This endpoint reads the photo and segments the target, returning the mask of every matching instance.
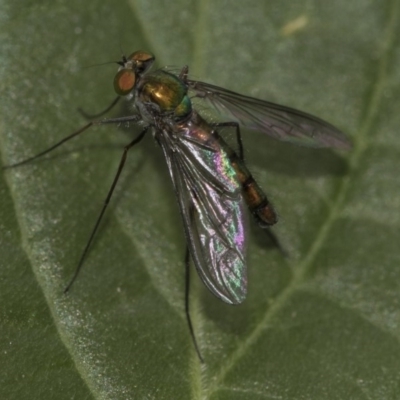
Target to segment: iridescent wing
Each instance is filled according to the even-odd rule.
[[[318,118],[306,113],[290,108],[239,94],[207,83],[191,80],[187,80],[188,89],[194,93],[195,97],[203,99],[220,113],[229,118],[233,118],[243,126],[247,128],[265,133],[269,136],[282,141],[286,141],[310,147],[332,147],[340,149],[351,149],[351,143],[347,137],[338,129],[332,125]]]
[[[188,136],[182,135],[177,142],[172,143],[167,135],[160,134],[157,138],[163,150],[174,186],[183,220],[185,234],[190,253],[200,277],[211,292],[227,303],[236,304],[240,303],[244,300],[247,290],[247,278],[245,258],[245,212],[240,185],[225,152],[219,146],[217,141],[212,137],[206,144],[194,141]]]

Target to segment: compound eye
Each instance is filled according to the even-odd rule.
[[[147,62],[155,59],[154,55],[149,52],[148,52],[140,50],[138,51],[136,51],[129,56],[128,59],[139,62]]]
[[[114,80],[114,88],[117,94],[123,96],[128,95],[133,89],[135,85],[136,81],[136,75],[134,71],[130,69],[122,69],[116,73]]]
[[[136,67],[136,69],[138,73],[142,73],[148,70],[151,66],[155,60],[155,56],[152,53],[140,50],[131,54],[128,58],[128,59],[133,61]]]

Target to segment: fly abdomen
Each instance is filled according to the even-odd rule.
[[[249,175],[248,179],[244,182],[242,182],[242,189],[244,198],[251,212],[254,216],[261,227],[265,227],[273,225],[277,222],[277,216],[273,207],[267,198],[265,194],[251,175]]]
[[[260,226],[265,227],[273,225],[277,222],[277,216],[273,207],[260,187],[254,179],[250,172],[247,168],[245,164],[231,148],[228,154],[228,156],[237,174],[237,176],[242,187],[242,193],[245,200],[250,211],[254,216]]]

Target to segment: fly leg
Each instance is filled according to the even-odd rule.
[[[184,263],[185,261],[185,313],[190,333],[195,350],[199,358],[201,363],[204,363],[204,360],[201,354],[195,335],[190,313],[189,301],[190,299],[189,295],[190,291],[190,254],[189,247],[190,246],[186,245],[185,256]],[[193,204],[191,204],[190,209],[190,222],[192,223],[193,219],[194,209]]]
[[[89,114],[85,112],[82,108],[79,108],[77,109],[80,114],[86,119],[88,120],[92,120],[100,117],[104,115],[110,111],[119,101],[121,97],[119,96],[117,96],[112,102],[112,103],[103,110],[100,112],[96,114]]]
[[[230,127],[235,128],[236,133],[236,137],[238,148],[238,154],[241,161],[244,161],[244,154],[242,138],[240,130],[240,126],[239,123],[231,121],[232,122],[224,122],[212,124],[213,129],[214,128],[225,127]],[[217,131],[213,131],[214,136],[219,136],[219,134]]]
[[[128,152],[131,148],[142,140],[150,126],[146,126],[139,135],[126,146],[125,146],[118,169],[108,193],[101,211],[82,254],[74,274],[71,280],[63,292],[67,293],[76,279],[82,267],[85,258],[107,207],[124,166]],[[96,121],[92,121],[76,131],[61,140],[52,146],[41,152],[36,155],[11,165],[4,166],[3,169],[8,169],[24,165],[37,159],[57,148],[69,140],[88,130],[91,127],[96,125],[115,124],[140,121],[140,116],[136,115],[107,119]]]
[[[67,293],[76,279],[83,265],[85,259],[94,237],[97,231],[106,209],[109,203],[126,161],[128,151],[143,139],[149,128],[147,125],[142,131],[138,137],[137,137],[125,147],[115,176],[104,203],[100,213],[90,235],[89,239],[81,255],[80,259],[73,276],[68,284],[64,290],[64,293]],[[109,119],[107,123],[111,123]]]
[[[243,162],[244,158],[243,144],[240,130],[240,126],[239,123],[235,122],[231,121],[233,122],[223,122],[219,123],[211,124],[211,126],[216,128],[221,127],[231,127],[235,128],[238,147],[239,157]],[[189,68],[186,64],[185,66],[183,66],[179,74],[179,77],[185,84],[187,86],[189,85],[188,78]],[[218,132],[217,131],[213,131],[214,136],[219,136]],[[195,83],[193,87],[194,89],[195,85]],[[197,95],[200,97],[202,96]],[[192,82],[191,85],[193,85]]]
[[[111,124],[115,124],[127,122],[138,122],[141,118],[137,115],[130,116],[110,119],[106,119],[98,121],[92,121],[87,124],[81,128],[69,135],[65,137],[61,140],[55,144],[34,156],[28,158],[19,162],[9,165],[3,166],[2,169],[8,169],[18,167],[34,161],[39,158],[49,153],[57,148],[66,142],[84,132],[91,127],[96,125]]]

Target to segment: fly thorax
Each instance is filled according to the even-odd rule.
[[[162,116],[167,116],[176,120],[181,120],[189,115],[191,111],[191,101],[187,94],[187,89],[184,83],[176,76],[164,71],[160,70],[143,77],[137,90],[136,104],[140,107],[141,103],[147,109],[147,113],[154,115],[156,112]]]
[[[185,95],[182,100],[180,104],[175,108],[174,113],[174,118],[176,121],[180,121],[184,120],[188,117],[189,117],[192,111],[192,103],[188,95]]]

